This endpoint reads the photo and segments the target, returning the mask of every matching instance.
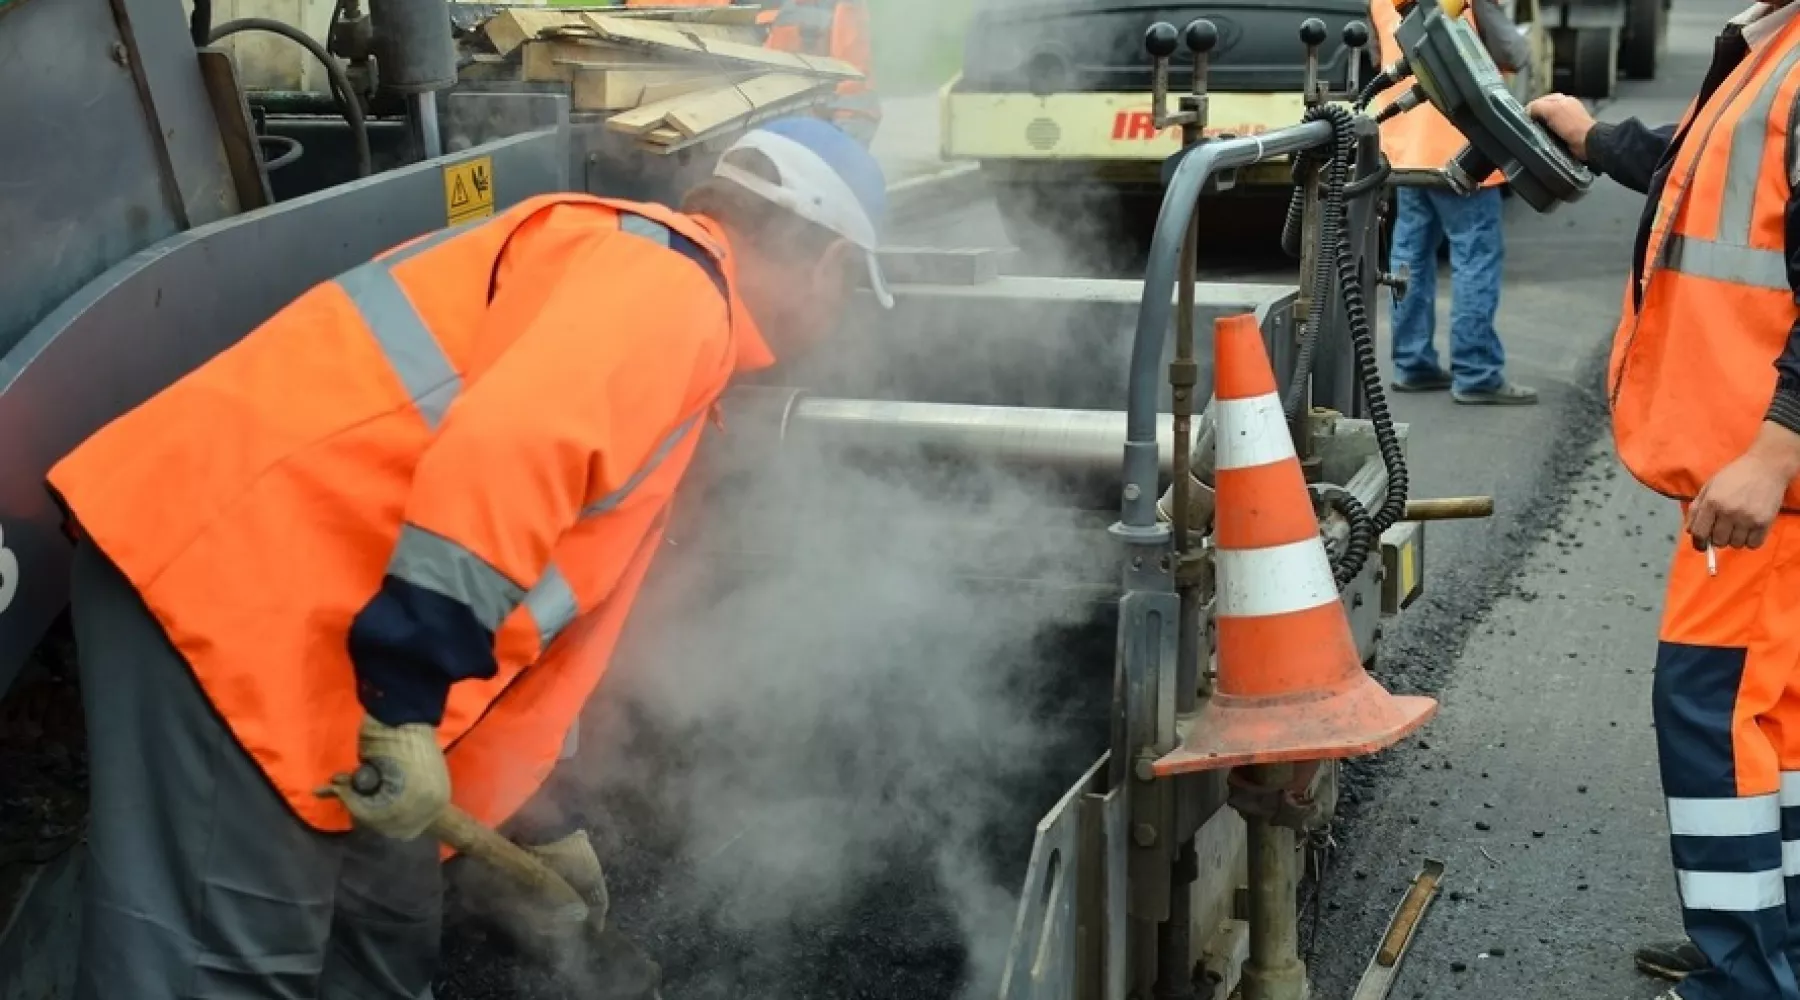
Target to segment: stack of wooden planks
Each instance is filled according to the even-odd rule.
[[[764,120],[806,111],[827,102],[840,82],[862,76],[853,65],[839,60],[777,51],[763,47],[754,7],[662,9],[640,8],[600,12],[523,8],[502,8],[481,25],[481,35],[492,48],[485,77],[516,70],[518,81],[567,85],[575,112],[605,114],[607,128],[632,136],[652,152],[670,153],[738,134]]]

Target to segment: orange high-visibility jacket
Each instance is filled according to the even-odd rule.
[[[1468,142],[1433,105],[1424,103],[1383,123],[1380,127],[1382,150],[1395,170],[1431,170],[1445,167]],[[1372,0],[1369,6],[1379,43],[1379,56],[1383,67],[1390,66],[1402,56],[1395,35],[1401,17],[1390,0]],[[1374,110],[1383,109],[1404,93],[1410,84],[1401,84],[1391,88],[1374,101]],[[1480,31],[1471,7],[1465,7],[1462,17],[1473,30]],[[1482,183],[1485,188],[1504,183],[1504,175],[1496,171]]]
[[[765,44],[771,49],[796,53],[827,56],[849,62],[864,74],[864,79],[840,82],[831,108],[834,120],[858,118],[877,123],[881,120],[880,103],[874,89],[871,34],[867,6],[860,0],[784,0],[779,9],[763,12],[758,21],[771,27]]]
[[[392,586],[447,603],[492,636],[488,672],[451,686],[438,734],[447,752],[456,802],[485,823],[498,823],[526,801],[548,774],[580,709],[597,682],[661,536],[663,515],[697,445],[702,425],[733,373],[764,367],[774,360],[733,288],[733,262],[715,224],[657,207],[557,194],[530,200],[492,219],[423,237],[307,292],[231,348],[92,436],[51,470],[50,484],[83,531],[126,573],[237,740],[304,823],[325,831],[349,829],[342,803],[313,794],[334,775],[355,769],[361,705],[348,637],[354,621]]]
[[[1653,219],[1637,289],[1626,288],[1622,317],[1611,349],[1609,389],[1615,439],[1622,461],[1645,486],[1676,499],[1692,499],[1708,480],[1747,450],[1759,431],[1779,376],[1773,365],[1786,346],[1796,320],[1796,300],[1787,278],[1784,214],[1792,188],[1789,163],[1792,123],[1800,106],[1800,21],[1793,21],[1760,45],[1727,77],[1704,107],[1690,106],[1677,130],[1687,134],[1674,160]],[[1800,486],[1789,484],[1783,507],[1800,511]]]

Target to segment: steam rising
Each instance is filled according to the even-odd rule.
[[[993,997],[1013,920],[1020,867],[999,857],[1022,857],[1044,804],[1087,762],[1092,740],[1052,713],[1058,697],[1057,629],[1087,623],[1094,608],[1069,593],[990,579],[1000,558],[970,541],[967,524],[1009,525],[1006,561],[1054,562],[1057,554],[1025,552],[1034,522],[1054,526],[1036,491],[985,468],[918,478],[923,463],[872,470],[841,456],[801,455],[724,488],[699,509],[706,524],[677,538],[654,593],[647,593],[634,623],[635,653],[608,678],[610,710],[588,728],[607,743],[588,758],[603,763],[588,794],[663,818],[659,849],[672,856],[658,908],[678,922],[700,921],[741,944],[697,968],[671,969],[671,996],[799,997],[828,974],[816,940],[821,927],[843,928],[954,969],[958,948],[966,954],[968,995]],[[729,547],[760,548],[730,569]]]
[[[924,454],[770,453],[749,426],[711,434],[610,671],[584,721],[580,760],[564,766],[535,807],[538,821],[593,829],[613,890],[617,925],[662,961],[668,1000],[996,997],[1035,823],[1103,748],[1111,692],[1113,553],[1104,530],[1110,514],[1077,512],[1034,476]],[[849,397],[1121,408],[1127,331],[1096,328],[1088,314],[1067,307],[1015,317],[1012,331],[943,327],[944,315],[890,318],[876,335],[856,320],[811,369],[778,380]],[[877,80],[886,97],[922,102],[956,66],[972,0],[875,0]],[[1041,204],[1063,224],[1027,237],[1031,273],[1072,274],[1129,266],[1139,249],[1115,202],[1103,192],[1092,205],[1065,196]],[[892,112],[876,149],[889,166],[936,160],[938,133]],[[894,241],[907,245],[1002,245],[1008,237],[986,207],[978,221]],[[604,996],[585,982],[564,983],[552,996]]]

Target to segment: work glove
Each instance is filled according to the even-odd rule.
[[[372,791],[349,775],[337,775],[326,791],[343,801],[357,826],[397,840],[413,840],[426,832],[451,801],[449,773],[433,726],[419,723],[392,727],[366,716],[359,731],[358,754],[366,768],[372,768],[380,775],[380,786]]]

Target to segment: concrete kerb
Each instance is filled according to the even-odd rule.
[[[921,219],[959,209],[986,196],[987,189],[978,164],[953,165],[898,181],[888,186],[890,225]]]

